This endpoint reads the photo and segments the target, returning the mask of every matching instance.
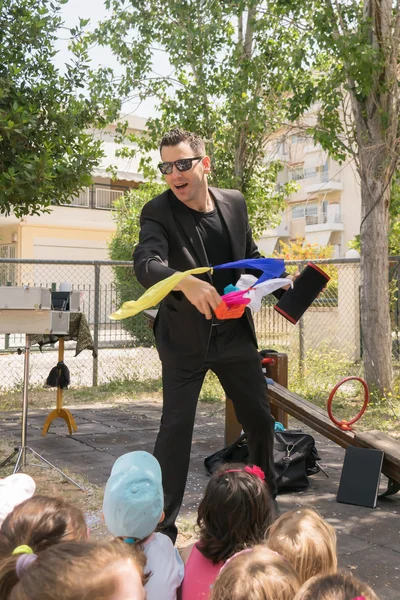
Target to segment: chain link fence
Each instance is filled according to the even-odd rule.
[[[94,386],[114,381],[158,379],[161,375],[161,367],[154,344],[153,334],[146,318],[142,315],[121,321],[112,321],[109,317],[124,301],[136,299],[145,291],[135,279],[131,262],[113,261],[61,261],[10,259],[0,259],[0,285],[43,287],[58,290],[61,282],[71,282],[73,291],[80,291],[80,309],[86,316],[98,355],[95,359],[90,351],[85,350],[75,357],[75,341],[66,342],[64,360],[70,370],[72,387]],[[284,319],[273,307],[275,300],[273,296],[267,296],[260,311],[253,316],[260,348],[271,348],[288,354],[290,367],[302,373],[307,372],[308,363],[321,361],[321,356],[339,356],[352,365],[361,363],[362,352],[359,299],[360,272],[358,259],[312,261],[331,276],[326,289],[307,311],[297,325],[293,325]],[[18,348],[24,348],[24,335],[0,335],[0,392],[22,388],[24,355],[18,354]],[[400,305],[399,301],[400,257],[390,259],[390,301],[392,321],[393,356],[395,361],[400,361]],[[29,381],[31,386],[42,386],[58,359],[56,344],[39,350],[38,346],[32,346]],[[288,271],[304,268],[308,262],[286,261]],[[4,310],[0,317],[7,318]]]

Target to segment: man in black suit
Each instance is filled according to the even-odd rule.
[[[271,493],[275,496],[276,490],[273,462],[273,434],[274,426],[267,395],[267,385],[261,367],[252,317],[248,308],[242,318],[221,321],[216,318],[213,311],[219,305],[226,286],[237,281],[241,270],[223,269],[210,274],[186,277],[162,302],[154,326],[156,344],[162,364],[163,392],[163,412],[154,452],[161,465],[166,502],[163,529],[175,542],[177,532],[175,521],[182,503],[188,472],[196,406],[206,372],[210,369],[217,375],[227,396],[232,400],[237,417],[248,437],[249,460],[264,470]],[[206,155],[204,143],[198,136],[180,129],[173,129],[162,138],[160,149],[162,162],[159,166],[170,189],[146,203],[141,214],[139,243],[134,252],[134,266],[137,279],[146,288],[179,271],[261,256],[252,237],[244,198],[239,191],[208,188],[207,177],[211,168],[210,158]]]

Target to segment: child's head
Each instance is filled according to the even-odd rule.
[[[316,512],[310,509],[301,509],[287,512],[278,518],[269,530],[267,543],[268,547],[285,557],[292,565],[303,583],[313,576],[319,574],[325,575],[335,573],[337,569],[336,542],[336,534],[334,528],[329,524]]]
[[[314,576],[302,585],[294,600],[380,600],[374,591],[366,584],[357,579],[353,575],[342,572],[338,572],[330,575],[322,575]]]
[[[208,483],[204,496],[199,505],[197,523],[200,529],[200,535],[199,548],[204,556],[210,559],[215,564],[228,558],[245,547],[255,545],[264,539],[267,531],[275,516],[273,501],[263,477],[262,471],[257,467],[246,467],[242,464],[232,464],[221,466],[212,476]]]
[[[110,532],[117,537],[129,537],[139,541],[148,537],[156,528],[163,516],[163,494],[161,469],[157,460],[150,453],[143,451],[136,451],[121,455],[114,464],[105,489],[103,504],[103,511],[105,522]]]
[[[264,545],[259,545],[242,551],[227,561],[215,582],[212,589],[211,600],[278,600],[293,600],[300,587],[300,582],[296,573],[287,560],[269,549]]]
[[[11,513],[14,508],[24,501],[32,497],[35,491],[36,485],[33,479],[29,475],[22,473],[17,473],[0,480],[0,527],[7,516]]]
[[[6,517],[0,530],[0,559],[10,556],[17,546],[27,545],[36,553],[59,542],[73,540],[87,539],[87,526],[81,510],[60,498],[54,498],[37,495],[16,506],[12,512]]]
[[[145,600],[143,565],[142,558],[136,559],[132,549],[122,542],[116,540],[112,542],[98,543],[89,541],[67,542],[50,547],[39,554],[23,554],[9,557],[0,564],[0,597],[5,600],[73,600],[87,598],[94,598],[98,600]]]

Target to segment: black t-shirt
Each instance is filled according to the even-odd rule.
[[[195,221],[197,229],[202,239],[210,267],[232,261],[232,252],[229,234],[226,226],[218,210],[217,205],[212,211],[204,213],[188,208]],[[212,277],[214,286],[221,296],[224,292],[224,288],[230,284],[235,284],[235,271],[232,269],[221,269],[213,273]]]

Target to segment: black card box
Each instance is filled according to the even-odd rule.
[[[297,278],[294,282],[294,286],[285,292],[274,307],[281,315],[295,325],[307,309],[319,294],[326,286],[330,278],[322,269],[312,263],[308,263],[306,267]]]
[[[52,310],[70,311],[70,298],[71,292],[67,291],[51,291]]]
[[[379,487],[382,465],[384,456],[384,452],[374,449],[360,448],[349,446],[346,450],[337,497],[338,502],[373,508],[376,507],[377,498]]]

